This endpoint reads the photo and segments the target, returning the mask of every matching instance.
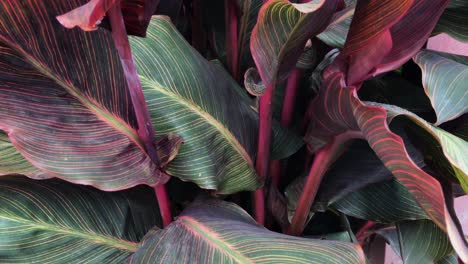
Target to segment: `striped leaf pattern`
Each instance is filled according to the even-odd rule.
[[[160,172],[157,165],[153,163],[146,153],[140,139],[137,135],[135,113],[126,84],[121,64],[110,33],[102,29],[92,32],[66,29],[59,24],[55,17],[80,5],[84,1],[31,1],[22,0],[4,2],[0,9],[0,111],[0,128],[7,133],[12,143],[31,164],[52,176],[76,183],[92,185],[104,190],[120,190],[140,184],[156,185],[165,182],[168,178]]]
[[[245,67],[251,65],[253,61],[252,56],[250,52],[250,39],[252,31],[257,21],[258,14],[261,7],[263,3],[263,0],[237,0],[237,4],[241,12],[241,16],[239,21],[238,40],[238,44],[239,52],[238,50],[239,60],[239,66],[243,71],[242,67]]]
[[[468,111],[468,90],[466,86],[468,82],[468,57],[452,55],[426,50],[422,50],[415,55],[413,59],[419,66],[423,73],[423,84],[425,91],[431,102],[437,116],[437,120],[436,125],[455,119]]]
[[[350,26],[354,14],[355,6],[350,6],[336,13],[333,17],[332,21],[328,27],[321,33],[317,37],[326,44],[332,47],[339,48],[343,48]]]
[[[147,32],[147,38],[131,38],[131,44],[135,61],[143,88],[155,130],[163,134],[173,132],[181,136],[185,142],[178,155],[168,166],[167,172],[183,180],[194,182],[203,188],[216,190],[220,193],[232,193],[243,190],[254,190],[261,184],[256,176],[252,161],[255,156],[258,124],[258,114],[250,107],[250,100],[232,78],[220,67],[219,63],[209,63],[188,44],[166,17],[154,16]],[[277,140],[285,140],[278,145],[286,144],[291,151],[286,155],[294,153],[302,144],[294,138],[290,139],[277,131]]]
[[[159,2],[159,0],[92,0],[87,3],[57,17],[57,18],[62,25],[68,28],[72,28],[77,26],[86,31],[96,30],[98,26],[104,18],[108,10],[115,4],[120,2],[127,34],[139,36],[146,36],[146,30]]]
[[[412,121],[427,132],[430,139],[428,139],[426,145],[433,145],[431,146],[426,146],[436,150],[429,155],[436,156],[445,156],[446,161],[440,160],[436,163],[444,162],[451,166],[452,171],[449,173],[454,175],[459,181],[463,189],[468,193],[468,163],[466,160],[466,152],[468,149],[468,142],[452,134],[451,134],[440,128],[433,126],[418,116],[410,112],[395,106],[373,103],[367,103],[367,105],[372,105],[386,110],[388,117],[387,119],[389,124],[396,116],[403,115]],[[425,137],[427,136],[419,132],[419,138]]]
[[[335,209],[347,215],[362,219],[370,220],[382,223],[393,223],[399,221],[406,220],[427,219],[427,216],[404,186],[396,180],[392,179],[387,181],[372,184],[356,192],[349,194],[344,197],[333,202],[330,206]]]
[[[468,24],[466,19],[468,16],[468,2],[464,0],[450,0],[449,4],[440,18],[435,28],[433,33],[435,34],[443,32],[448,34],[458,40],[464,42],[468,42]]]
[[[346,80],[348,85],[354,85],[378,74],[396,69],[413,56],[423,46],[449,1],[445,0],[372,0],[368,1],[358,1],[355,12],[343,50],[339,58],[341,64],[335,66],[341,71],[346,73]]]
[[[153,191],[142,187],[136,189],[118,192],[103,192],[86,186],[74,185],[58,180],[37,181],[18,176],[8,176],[0,178],[0,263],[122,263],[138,248],[139,242],[152,227],[159,224],[158,210]]]
[[[26,160],[21,155],[12,144],[5,133],[0,132],[0,175],[17,174],[27,175],[28,177],[35,178],[39,178],[46,175],[36,168],[30,163]]]
[[[427,220],[418,220],[416,221],[403,221],[398,223],[394,226],[376,231],[376,233],[384,238],[389,243],[396,254],[402,258],[403,262],[409,264],[418,263],[457,264],[458,262],[446,234],[439,228],[431,222]]]
[[[276,80],[280,81],[286,78],[290,70],[295,66],[297,61],[302,53],[307,40],[323,31],[329,23],[338,4],[338,0],[317,0],[302,4],[293,4],[286,0],[275,0],[266,2],[262,7],[258,16],[258,20],[252,32],[250,43],[250,49],[257,68],[266,87]]]
[[[138,251],[131,258],[129,263],[338,263],[365,263],[363,252],[359,245],[345,242],[318,240],[294,237],[272,232],[257,224],[246,212],[236,205],[222,201],[209,200],[196,202],[182,213],[177,220],[166,228],[146,237]]]
[[[375,105],[368,105],[359,100],[355,87],[345,87],[344,75],[340,73],[331,73],[324,81],[319,94],[314,101],[310,109],[311,121],[306,138],[312,149],[331,140],[331,137],[341,134],[347,131],[360,131],[378,157],[402,185],[406,187],[416,201],[432,221],[436,223],[440,228],[448,233],[454,246],[460,255],[468,259],[468,251],[463,239],[457,230],[453,221],[447,209],[441,185],[437,180],[422,170],[412,161],[407,152],[403,141],[399,136],[390,131],[387,120],[387,110]]]

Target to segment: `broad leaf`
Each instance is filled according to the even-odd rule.
[[[359,245],[350,243],[309,239],[289,236],[272,232],[257,224],[244,210],[232,203],[211,200],[195,202],[180,215],[176,221],[164,229],[147,236],[141,247],[130,259],[130,263],[364,263],[364,256],[362,250]]]
[[[403,141],[399,136],[390,131],[387,120],[387,111],[380,106],[361,102],[358,98],[355,87],[345,87],[344,76],[340,73],[331,73],[324,81],[323,86],[309,109],[310,118],[311,122],[309,126],[306,138],[312,150],[316,150],[332,140],[334,136],[353,131],[358,134],[362,132],[362,137],[367,140],[369,144],[379,158],[403,186],[405,186],[428,216],[442,229],[448,233],[457,252],[464,258],[468,258],[468,251],[463,239],[459,233],[447,209],[441,185],[436,179],[422,170],[412,161],[407,152]],[[451,150],[451,154],[458,158],[458,153]]]
[[[160,0],[92,0],[87,3],[57,17],[57,18],[64,27],[71,28],[77,26],[86,31],[96,30],[98,26],[104,18],[108,10],[114,5],[120,2],[122,12],[127,33],[133,35],[142,36],[146,36],[146,30],[149,24],[151,17],[155,11]]]
[[[328,27],[321,33],[316,37],[318,38],[329,46],[337,48],[342,48],[344,45],[355,10],[353,5],[336,13],[333,17],[332,21]]]
[[[450,167],[449,173],[457,178],[464,190],[468,193],[468,163],[466,160],[466,151],[468,148],[468,142],[437,127],[433,126],[421,118],[410,112],[398,107],[388,105],[373,103],[367,103],[368,105],[372,105],[387,110],[389,124],[396,116],[403,115],[408,118],[425,131],[428,134],[419,133],[418,139],[425,142],[425,147],[433,159],[443,166]]]
[[[468,57],[452,55],[426,50],[422,50],[414,56],[414,60],[419,66],[423,73],[423,85],[426,93],[429,98],[436,113],[437,117],[436,125],[452,120],[468,111],[468,98],[466,86],[468,82]]]
[[[468,2],[464,0],[450,0],[449,4],[440,18],[435,28],[433,33],[437,34],[438,33],[444,32],[457,39],[463,42],[468,42],[468,25],[466,22],[466,18],[468,15]]]
[[[250,43],[251,52],[262,80],[267,87],[273,82],[285,79],[290,70],[294,67],[301,54],[308,39],[316,35],[325,29],[332,17],[334,11],[337,9],[338,0],[317,0],[303,4],[293,4],[286,0],[272,0],[263,5],[258,16],[258,20],[252,33]]]
[[[372,184],[360,190],[347,195],[342,198],[332,202],[330,206],[343,213],[358,218],[383,223],[393,223],[399,221],[406,220],[427,219],[427,216],[404,186],[396,180],[393,179],[382,182]]]
[[[176,158],[168,165],[167,172],[183,180],[194,182],[203,188],[216,190],[220,193],[232,193],[243,190],[253,190],[260,186],[253,165],[256,147],[258,123],[258,115],[250,105],[250,99],[218,63],[209,63],[190,46],[165,17],[153,17],[147,32],[147,39],[132,38],[131,43],[134,56],[155,130],[161,133],[173,132],[181,136],[185,142]],[[277,130],[274,132],[277,145],[282,147],[276,150],[277,157],[285,157],[295,152],[301,145],[300,141]]]
[[[54,18],[80,5],[85,1],[31,1],[21,0],[5,2],[0,8],[0,65],[0,121],[0,128],[7,133],[12,143],[31,164],[52,176],[76,183],[92,185],[104,190],[120,190],[140,184],[158,185],[167,181],[168,177],[159,171],[159,164],[154,164],[146,152],[141,139],[137,135],[136,115],[130,98],[120,60],[109,32],[103,29],[99,29],[93,32],[66,29]]]
[[[439,228],[431,222],[427,220],[420,220],[416,221],[403,221],[396,224],[396,227],[389,227],[375,232],[385,238],[397,255],[401,257],[404,263],[412,264],[413,263],[458,263],[453,253],[453,249],[445,233]]]
[[[356,6],[355,12],[346,41],[345,45],[339,57],[342,65],[336,65],[342,72],[346,73],[346,82],[350,85],[357,84],[375,75],[395,69],[412,57],[425,43],[449,0],[369,0],[371,1],[359,1]]]
[[[152,189],[140,187],[130,190],[118,192],[103,192],[89,187],[74,185],[58,180],[37,181],[18,176],[9,176],[0,178],[0,263],[73,263],[77,262],[88,263],[121,263],[137,250],[140,241],[147,232],[154,226],[159,224],[158,208]]]

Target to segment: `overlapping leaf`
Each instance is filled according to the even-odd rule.
[[[250,43],[250,49],[260,75],[266,87],[276,80],[283,80],[295,65],[301,54],[308,39],[316,35],[325,29],[332,17],[334,11],[337,9],[338,0],[318,0],[303,4],[293,4],[286,0],[276,0],[270,1],[263,5],[258,16],[258,21],[252,33]]]
[[[257,21],[258,14],[261,7],[263,3],[263,0],[237,0],[241,16],[239,20],[238,42],[239,67],[245,67],[251,65],[252,61],[252,57],[250,51],[250,39],[252,31]]]
[[[321,33],[316,37],[318,38],[328,45],[332,47],[338,48],[342,48],[344,45],[350,26],[354,13],[354,6],[350,6],[336,13],[333,17],[332,21],[328,27]]]
[[[458,263],[456,257],[453,253],[453,249],[445,233],[439,228],[431,222],[427,220],[419,220],[417,221],[405,221],[397,223],[395,227],[386,228],[378,231],[376,233],[382,236],[391,246],[395,253],[401,257],[404,263],[454,263]]]
[[[325,143],[331,141],[334,136],[350,131],[360,131],[379,158],[403,186],[408,190],[428,216],[432,220],[441,228],[448,233],[458,253],[468,259],[468,254],[464,240],[460,235],[447,209],[441,185],[438,181],[418,167],[410,158],[406,150],[403,140],[397,135],[390,131],[387,120],[387,111],[380,106],[361,103],[357,96],[355,87],[345,87],[344,76],[340,73],[333,73],[326,78],[318,96],[314,99],[309,112],[311,120],[306,138],[312,150],[317,150]],[[458,152],[449,152],[458,159]],[[390,121],[393,116],[389,115]]]
[[[136,117],[126,84],[121,64],[110,33],[102,29],[91,32],[65,29],[54,17],[80,6],[84,1],[31,1],[21,0],[5,2],[0,9],[0,102],[0,128],[7,133],[12,143],[24,157],[36,167],[50,175],[76,183],[92,185],[104,190],[117,190],[131,187],[140,184],[156,185],[165,182],[168,178],[159,172],[158,164],[154,164],[145,152],[141,139],[137,135]]]
[[[450,0],[449,4],[440,18],[434,30],[435,34],[439,33],[444,32],[457,39],[463,42],[468,42],[468,23],[466,23],[466,19],[468,16],[468,2],[464,0]]]
[[[236,205],[218,200],[219,201],[199,201],[188,208],[179,216],[177,220],[163,230],[158,231],[146,237],[141,247],[130,259],[130,263],[354,263],[364,263],[364,255],[359,245],[343,242],[318,240],[294,237],[272,232],[257,224],[246,212]]]
[[[468,163],[466,160],[466,151],[468,148],[468,142],[458,137],[430,124],[413,113],[397,107],[388,105],[373,103],[366,103],[369,105],[373,105],[381,108],[387,110],[388,118],[388,122],[391,122],[396,116],[403,115],[411,120],[425,131],[429,135],[419,134],[419,138],[424,140],[425,137],[430,137],[424,141],[426,141],[426,147],[432,151],[431,155],[436,156],[432,159],[437,159],[439,163],[444,163],[451,167],[452,171],[451,173],[458,179],[465,192],[468,192]],[[445,157],[445,160],[441,160],[440,156]]]
[[[170,163],[167,169],[169,173],[183,180],[196,182],[201,188],[214,189],[221,193],[231,193],[243,190],[252,190],[258,187],[260,183],[256,176],[252,160],[255,155],[258,121],[258,114],[250,107],[250,100],[231,77],[216,63],[209,63],[189,45],[165,17],[154,17],[148,29],[147,39],[137,38],[131,39],[132,48],[147,102],[155,129],[159,133],[173,132],[181,136],[185,142],[175,160]],[[278,157],[285,157],[295,152],[302,145],[296,138],[287,136],[283,132],[276,130],[274,134],[280,148],[275,151]]]
[[[94,263],[120,263],[124,261],[138,248],[138,244],[145,234],[154,226],[159,224],[158,208],[152,190],[140,187],[133,190],[118,192],[104,192],[88,187],[74,185],[58,180],[37,181],[19,176],[8,176],[0,178],[0,263],[73,263],[77,262]]]
[[[426,50],[422,50],[414,56],[414,60],[419,66],[423,73],[423,85],[426,93],[429,98],[436,113],[437,119],[436,125],[452,120],[468,111],[468,93],[467,89],[468,77],[468,57],[453,55]]]
[[[446,7],[448,0],[436,0],[432,1],[422,0],[373,0],[369,1],[359,1],[356,6],[355,12],[345,45],[339,57],[342,64],[336,66],[346,74],[346,80],[349,85],[357,84],[370,77],[386,71],[394,70],[409,59],[422,47],[432,31],[438,19]]]
[[[128,34],[140,36],[146,36],[146,30],[153,14],[160,0],[92,0],[87,3],[57,17],[61,24],[68,28],[72,28],[77,26],[86,31],[95,30],[104,18],[108,10],[117,3],[120,3],[126,29]]]
[[[343,213],[357,218],[369,220],[382,223],[393,223],[399,221],[406,220],[427,219],[427,216],[404,186],[396,180],[394,179],[372,184],[358,191],[347,195],[342,198],[332,202],[330,206]]]

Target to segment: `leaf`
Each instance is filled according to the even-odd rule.
[[[310,149],[314,151],[331,141],[336,136],[352,131],[356,134],[362,133],[362,137],[366,140],[379,158],[402,185],[406,187],[416,201],[429,217],[433,221],[443,230],[448,233],[454,246],[463,259],[468,258],[468,250],[448,211],[441,185],[436,179],[419,168],[411,159],[408,154],[403,141],[399,136],[390,131],[388,125],[387,114],[387,110],[376,104],[363,103],[358,99],[355,86],[346,87],[342,73],[330,73],[324,81],[319,94],[314,100],[309,108],[310,122],[306,137]],[[451,150],[451,154],[458,158],[458,152]]]
[[[384,237],[398,256],[402,257],[404,263],[443,263],[453,258],[453,249],[446,234],[432,222],[427,220],[418,220],[416,221],[404,221],[396,223],[396,227],[388,228],[376,231],[376,233]]]
[[[5,133],[0,132],[0,175],[17,174],[22,174],[32,178],[40,177],[44,174],[21,156],[21,155],[12,144]]]
[[[181,136],[185,142],[176,158],[168,165],[167,172],[185,181],[191,181],[203,188],[217,190],[218,193],[228,194],[243,190],[254,190],[261,184],[255,173],[252,160],[255,155],[258,124],[258,115],[250,106],[250,99],[218,63],[209,63],[191,47],[177,31],[167,18],[155,16],[149,26],[147,38],[131,38],[131,44],[135,61],[155,130],[163,134],[172,132]],[[283,146],[277,153],[289,155],[295,152],[302,144],[296,138],[276,130],[274,134],[279,146]]]
[[[414,60],[419,66],[423,73],[423,84],[426,93],[429,98],[436,113],[437,117],[436,125],[455,119],[468,111],[468,96],[466,93],[466,83],[468,83],[468,57],[459,56],[453,60],[449,59],[457,56],[447,57],[437,52],[426,50],[422,50],[414,56]]]
[[[426,147],[430,147],[432,151],[431,155],[435,155],[434,159],[441,160],[438,156],[443,155],[447,159],[441,161],[452,167],[452,173],[459,181],[465,192],[468,192],[468,164],[466,161],[465,153],[468,148],[468,142],[437,127],[433,126],[418,116],[410,112],[398,107],[388,105],[373,103],[367,103],[367,105],[372,105],[387,110],[389,124],[396,116],[403,115],[408,118],[425,131],[429,135],[425,135],[419,132],[419,139],[429,137],[429,139],[424,139],[427,143]]]
[[[332,202],[330,206],[335,209],[347,215],[362,219],[383,223],[393,223],[399,221],[406,220],[427,219],[427,216],[404,186],[396,180],[392,179],[383,182],[375,183],[347,195],[342,198]]]
[[[468,15],[468,3],[463,0],[450,0],[449,4],[443,13],[438,22],[434,30],[433,34],[444,32],[457,39],[463,42],[468,42],[468,25],[465,19]]]
[[[7,176],[0,178],[0,257],[1,263],[67,263],[76,262],[97,263],[104,262],[121,263],[137,250],[139,242],[150,228],[161,223],[153,190],[140,187],[128,191],[114,192],[104,192],[85,186],[74,185],[58,180],[37,181],[18,176]]]
[[[137,135],[136,115],[129,94],[119,56],[114,47],[113,40],[109,32],[101,29],[91,32],[65,29],[56,21],[55,16],[66,12],[80,5],[83,1],[20,1],[8,1],[0,9],[0,76],[0,128],[7,133],[12,143],[22,155],[33,165],[49,175],[75,183],[92,185],[103,190],[119,190],[132,187],[139,184],[158,185],[167,181],[168,177],[159,170],[159,165],[152,162],[146,152],[141,139]]]
[[[257,23],[254,28],[251,36],[250,45],[250,49],[254,60],[262,80],[267,88],[272,82],[284,80],[289,72],[295,65],[301,54],[308,39],[316,35],[325,29],[338,5],[338,0],[317,0],[303,4],[293,4],[285,0],[272,0],[263,5],[259,13]]]
[[[263,3],[263,0],[236,0],[237,4],[241,13],[241,15],[239,19],[238,42],[239,67],[244,67],[249,66],[253,63],[252,54],[251,56],[249,45],[252,31],[257,21],[258,14],[261,7]]]
[[[121,2],[121,8],[124,19],[126,29],[128,34],[144,37],[151,18],[160,0],[92,0],[87,3],[57,17],[57,19],[64,27],[71,28],[77,26],[86,31],[96,30],[98,25],[100,24],[109,9],[115,4]]]
[[[328,27],[321,33],[317,37],[326,44],[332,47],[339,48],[343,48],[355,10],[354,6],[351,6],[336,13],[333,17],[332,21]]]
[[[372,76],[396,69],[414,55],[425,43],[449,0],[437,0],[433,1],[421,0],[372,0],[368,1],[359,1],[356,6],[355,12],[343,50],[338,58],[341,63],[335,67],[346,74],[346,81],[348,85],[358,84]]]
[[[307,239],[298,237],[294,237],[272,232],[259,225],[243,210],[234,204],[216,200],[195,202],[180,215],[177,220],[166,228],[146,237],[141,247],[130,259],[130,263],[364,263],[364,255],[359,245],[342,242]]]

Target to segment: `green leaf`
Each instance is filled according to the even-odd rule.
[[[46,175],[43,173],[26,160],[24,158],[16,149],[10,141],[5,133],[0,131],[0,175],[17,174],[22,174],[32,178],[39,178]]]
[[[463,42],[468,42],[468,23],[466,23],[466,18],[468,15],[468,2],[464,0],[450,0],[449,4],[440,18],[434,30],[433,34],[444,32],[457,39]]]
[[[197,201],[188,208],[169,226],[146,237],[141,247],[130,259],[130,263],[364,263],[364,255],[359,245],[350,243],[309,239],[294,237],[272,232],[259,225],[243,210],[235,204],[217,200]]]
[[[332,21],[328,27],[321,33],[316,36],[326,44],[332,47],[343,48],[346,39],[351,23],[354,13],[354,6],[350,6],[334,15]]]
[[[118,192],[103,192],[86,186],[74,185],[58,180],[52,180],[38,181],[18,176],[5,176],[0,179],[0,263],[121,263],[137,250],[140,241],[147,232],[154,226],[160,223],[157,204],[155,200],[153,191],[147,187],[140,187],[130,190]]]
[[[418,64],[422,71],[423,75],[423,85],[426,93],[429,98],[436,113],[437,117],[436,125],[455,119],[468,111],[468,96],[466,91],[468,80],[468,57],[445,54],[427,50],[422,50],[413,57],[414,61]]]
[[[416,202],[407,189],[396,180],[392,179],[387,181],[372,184],[360,190],[347,195],[333,202],[330,206],[343,213],[357,218],[384,223],[391,223],[404,220],[427,219],[428,217]]]
[[[332,17],[333,13],[336,9],[338,1],[334,0],[317,0],[302,4],[293,4],[285,0],[272,0],[263,5],[258,16],[258,20],[252,33],[251,37],[250,46],[251,52],[260,75],[266,87],[273,82],[284,80],[289,72],[295,65],[301,54],[308,39],[316,35],[325,29]]]
[[[412,264],[415,263],[441,263],[458,263],[452,247],[446,233],[429,220],[419,220],[415,221],[407,221],[397,222],[396,227],[384,228],[375,232],[383,237],[384,237],[398,256],[402,257],[404,263]]]
[[[154,16],[147,31],[147,38],[131,38],[131,45],[153,124],[157,133],[165,134],[171,132],[178,134],[185,140],[177,156],[168,166],[167,172],[185,181],[191,181],[203,188],[216,190],[220,193],[228,194],[244,190],[254,190],[262,183],[257,179],[253,163],[257,145],[258,115],[250,105],[250,99],[218,63],[209,63],[191,47],[177,31],[167,18]],[[278,146],[284,146],[280,149],[275,151],[277,155],[292,155],[302,144],[297,138],[276,129],[273,133]]]

